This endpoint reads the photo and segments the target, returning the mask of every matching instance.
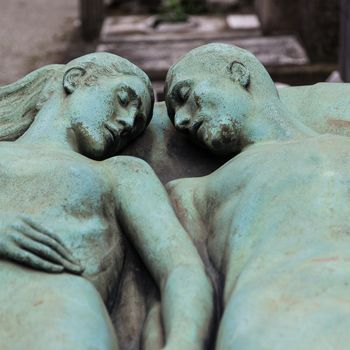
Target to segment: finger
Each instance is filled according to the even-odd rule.
[[[31,267],[35,269],[50,272],[56,273],[63,272],[64,268],[64,267],[44,260],[40,258],[29,252],[23,251],[19,249],[16,251],[12,251],[12,252],[7,258],[16,262],[19,262],[23,264]]]
[[[71,262],[64,258],[51,248],[41,243],[31,240],[27,238],[22,238],[18,243],[21,247],[34,254],[44,259],[63,266],[67,270],[76,273],[81,273],[83,269],[80,265],[71,263]]]
[[[64,242],[56,235],[51,231],[46,228],[40,224],[36,222],[35,222],[30,218],[26,216],[22,216],[22,219],[24,222],[35,230],[40,232],[50,237],[56,241],[66,249],[69,251],[70,250],[66,247]]]
[[[30,226],[20,226],[22,227],[17,227],[15,228],[26,236],[36,241],[44,244],[50,247],[58,252],[61,256],[74,263],[75,263],[74,259],[71,253],[63,246],[54,239],[39,231],[37,231]]]
[[[27,236],[38,242],[42,243],[50,247],[58,252],[61,256],[75,264],[80,264],[72,255],[72,254],[59,240],[47,235],[45,232],[43,233],[32,226],[29,223],[25,222],[29,225],[27,226],[19,226],[15,228]]]

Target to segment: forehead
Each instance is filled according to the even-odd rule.
[[[148,95],[148,89],[145,82],[139,77],[131,75],[122,75],[122,74],[117,76],[103,77],[100,79],[100,83],[101,82],[111,87],[111,88],[116,87],[121,85],[127,87],[131,89],[138,95],[142,97],[146,92]]]
[[[218,55],[213,53],[209,55],[203,54],[195,55],[194,53],[187,55],[189,56],[185,56],[177,62],[173,68],[174,74],[177,75],[182,73],[200,75],[204,73],[206,74],[211,73],[217,75],[227,71],[227,69],[232,61],[232,57],[225,55]]]
[[[204,69],[191,69],[179,67],[181,68],[173,71],[169,87],[169,92],[175,89],[184,85],[189,85],[195,87],[199,85],[203,86],[207,86],[209,88],[216,88],[220,84],[225,84],[226,80],[229,81],[228,76],[225,71],[220,74],[213,72],[208,69],[202,68]]]

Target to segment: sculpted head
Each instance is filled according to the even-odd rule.
[[[40,111],[59,113],[61,119],[69,120],[69,137],[75,138],[79,152],[93,159],[101,159],[114,154],[144,131],[151,119],[153,110],[154,98],[150,80],[143,71],[125,59],[109,53],[93,53],[76,59],[65,65],[48,66],[32,73],[18,82],[0,89],[0,97],[4,97],[0,110],[0,123],[10,124],[8,129],[16,129],[0,136],[2,140],[18,138],[27,129]],[[12,98],[17,95],[18,108],[9,111],[9,104],[13,106],[13,102],[9,93],[13,89]],[[20,120],[26,120],[25,125],[15,127],[16,121],[20,124]],[[7,107],[6,119],[4,111]]]
[[[151,120],[154,101],[153,90],[149,79],[143,71],[125,59],[109,53],[95,53],[74,60],[66,65],[63,77],[63,86],[66,97],[64,113],[71,119],[71,125],[78,142],[81,153],[89,155],[93,158],[102,158],[107,154],[114,154],[142,133]]]
[[[195,49],[186,54],[182,59],[170,68],[167,77],[165,91],[168,114],[177,130],[187,133],[192,140],[216,154],[224,155],[239,151],[250,142],[252,130],[250,123],[258,105],[267,98],[278,98],[278,94],[274,84],[266,70],[252,53],[234,46],[222,44],[210,44]]]

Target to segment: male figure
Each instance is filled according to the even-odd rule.
[[[63,66],[48,66],[31,74],[14,84],[0,88],[0,181],[0,349],[5,350],[56,350],[81,349],[118,350],[119,346],[106,309],[113,303],[124,266],[126,240],[135,248],[157,284],[161,293],[162,317],[165,324],[165,349],[202,349],[207,338],[212,304],[211,289],[199,257],[172,210],[166,192],[153,172],[145,162],[131,157],[111,157],[124,146],[142,133],[150,121],[153,105],[152,89],[148,77],[138,68],[120,57],[105,52],[81,57]]]
[[[281,102],[273,82],[266,71],[253,55],[244,50],[226,45],[212,44],[191,51],[169,70],[167,79],[166,100],[169,115],[178,130],[187,134],[193,141],[218,155],[241,153],[208,176],[176,180],[168,184],[169,192],[179,217],[204,257],[207,253],[221,281],[223,290],[219,297],[224,308],[217,335],[216,350],[335,349],[348,349],[350,340],[350,284],[349,256],[350,208],[349,202],[350,184],[350,138],[331,135],[320,136],[296,120]]]

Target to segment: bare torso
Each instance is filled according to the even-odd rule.
[[[85,349],[92,346],[98,349],[118,349],[117,343],[105,305],[111,307],[119,279],[125,255],[122,236],[115,214],[115,198],[107,164],[90,160],[77,153],[46,147],[27,147],[20,144],[1,142],[0,147],[0,209],[1,217],[15,224],[21,216],[26,216],[60,237],[75,259],[80,261],[84,269],[83,275],[79,276],[69,273],[54,274],[29,268],[24,265],[5,260],[0,260],[0,299],[4,302],[0,303],[0,339],[6,345],[4,349],[21,349],[34,347],[39,350],[44,349],[57,340],[62,349],[70,348]]]
[[[203,227],[207,228],[207,246],[209,257],[224,281],[223,303],[224,311],[218,335],[217,349],[230,349],[346,349],[349,343],[350,311],[350,220],[349,194],[350,190],[350,139],[326,135],[307,139],[277,144],[272,143],[252,146],[209,176],[193,180],[187,179],[177,181],[174,186],[179,188],[170,194],[176,197],[177,209],[182,208],[178,215],[183,218],[199,214]],[[186,189],[193,192],[193,207],[187,202],[181,207],[181,200],[187,196]]]
[[[79,259],[84,269],[84,276],[92,282],[106,302],[110,293],[114,291],[118,281],[118,277],[122,267],[124,256],[122,236],[115,217],[115,206],[112,188],[108,173],[102,162],[96,162],[82,156],[77,153],[37,148],[28,150],[23,146],[12,143],[0,143],[0,212],[5,215],[10,216],[26,215],[59,236],[72,253],[74,258]],[[114,286],[107,286],[107,282],[113,281]]]

